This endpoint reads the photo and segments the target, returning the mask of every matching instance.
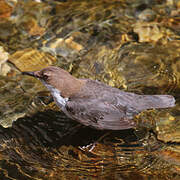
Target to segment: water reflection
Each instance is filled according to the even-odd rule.
[[[175,172],[169,173],[169,168],[176,167],[176,164],[173,165],[164,161],[159,155],[159,151],[160,151],[167,146],[165,144],[158,142],[154,134],[144,129],[140,130],[136,130],[132,129],[120,131],[98,131],[81,125],[69,119],[62,112],[49,111],[44,112],[40,112],[31,117],[20,118],[15,122],[13,124],[11,128],[5,128],[1,127],[0,136],[1,178],[30,179],[38,178],[47,179],[65,179],[81,177],[85,179],[89,177],[95,178],[98,177],[114,179],[118,179],[118,177],[125,177],[129,180],[133,175],[143,179],[151,176],[155,169],[158,170],[158,177],[166,172],[172,176]],[[144,173],[150,174],[146,176]]]
[[[42,1],[28,0],[0,0],[0,103],[0,159],[0,179],[6,180],[11,179],[53,179],[131,179],[180,179],[180,161],[179,157],[180,127],[179,122],[180,116],[179,95],[180,75],[179,16],[179,9],[180,5],[178,1],[140,1],[132,0],[132,2],[115,0],[95,1],[57,1],[48,0]],[[64,116],[54,105],[50,104],[45,90],[40,83],[32,78],[20,76],[21,71],[30,70],[36,70],[54,64],[69,71],[77,77],[97,79],[106,83],[124,90],[144,94],[170,94],[176,97],[176,107],[162,110],[151,110],[143,112],[134,118],[137,123],[137,128],[128,130],[112,132],[108,131],[97,131],[80,125]]]

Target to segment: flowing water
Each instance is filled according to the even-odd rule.
[[[176,180],[180,179],[180,58],[180,20],[179,15],[180,4],[178,0],[169,0],[165,1],[157,0],[152,1],[134,0],[89,0],[0,0],[0,124],[0,180],[29,180],[33,179],[54,180],[84,179],[132,180],[161,179]],[[50,65],[58,66],[70,72],[76,77],[96,79],[123,90],[140,94],[170,94],[176,98],[176,106],[172,108],[151,110],[144,111],[133,118],[137,125],[136,129],[131,129],[120,131],[98,131],[79,124],[66,117],[51,100],[46,88],[37,80],[30,77],[22,76],[20,72],[39,70]]]

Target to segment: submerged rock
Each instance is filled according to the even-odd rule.
[[[112,179],[179,179],[180,174],[179,169],[179,113],[180,72],[179,19],[178,14],[180,5],[178,1],[121,1],[117,0],[93,1],[85,0],[81,1],[19,0],[0,0],[0,6],[5,7],[0,9],[0,44],[1,48],[0,59],[1,70],[0,85],[0,124],[5,127],[0,127],[0,179],[32,179],[36,178],[45,179],[85,179],[89,178]],[[39,81],[20,75],[21,71],[28,71],[37,70],[52,64],[61,67],[77,77],[97,79],[117,88],[140,94],[172,94],[176,99],[176,104],[174,108],[144,111],[135,117],[138,127],[127,131],[109,132],[102,132],[76,126],[60,112],[56,112],[57,108],[50,100],[49,95]]]

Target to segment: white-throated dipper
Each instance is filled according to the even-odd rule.
[[[50,66],[39,71],[29,72],[23,72],[24,75],[29,75],[37,78],[41,80],[51,93],[56,103],[62,110],[67,116],[87,126],[102,130],[118,130],[127,129],[135,127],[135,123],[133,120],[133,116],[144,110],[156,108],[166,108],[175,106],[175,100],[173,96],[169,95],[139,95],[134,93],[126,92],[122,91],[118,89],[105,84],[96,80],[84,79],[79,79],[74,77],[66,71],[58,67]]]

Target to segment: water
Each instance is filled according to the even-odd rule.
[[[59,179],[157,179],[180,179],[179,144],[180,140],[179,117],[180,67],[179,55],[180,51],[178,13],[180,5],[178,1],[130,1],[66,1],[23,1],[1,0],[0,5],[0,58],[0,175],[1,180],[18,179],[44,179],[50,180]],[[137,128],[120,131],[98,131],[81,125],[67,118],[50,99],[47,91],[39,81],[29,77],[22,76],[20,72],[38,70],[49,65],[59,66],[70,72],[76,77],[96,79],[126,91],[142,94],[172,94],[176,99],[176,106],[172,108],[145,111],[137,115],[134,120],[137,124]]]

